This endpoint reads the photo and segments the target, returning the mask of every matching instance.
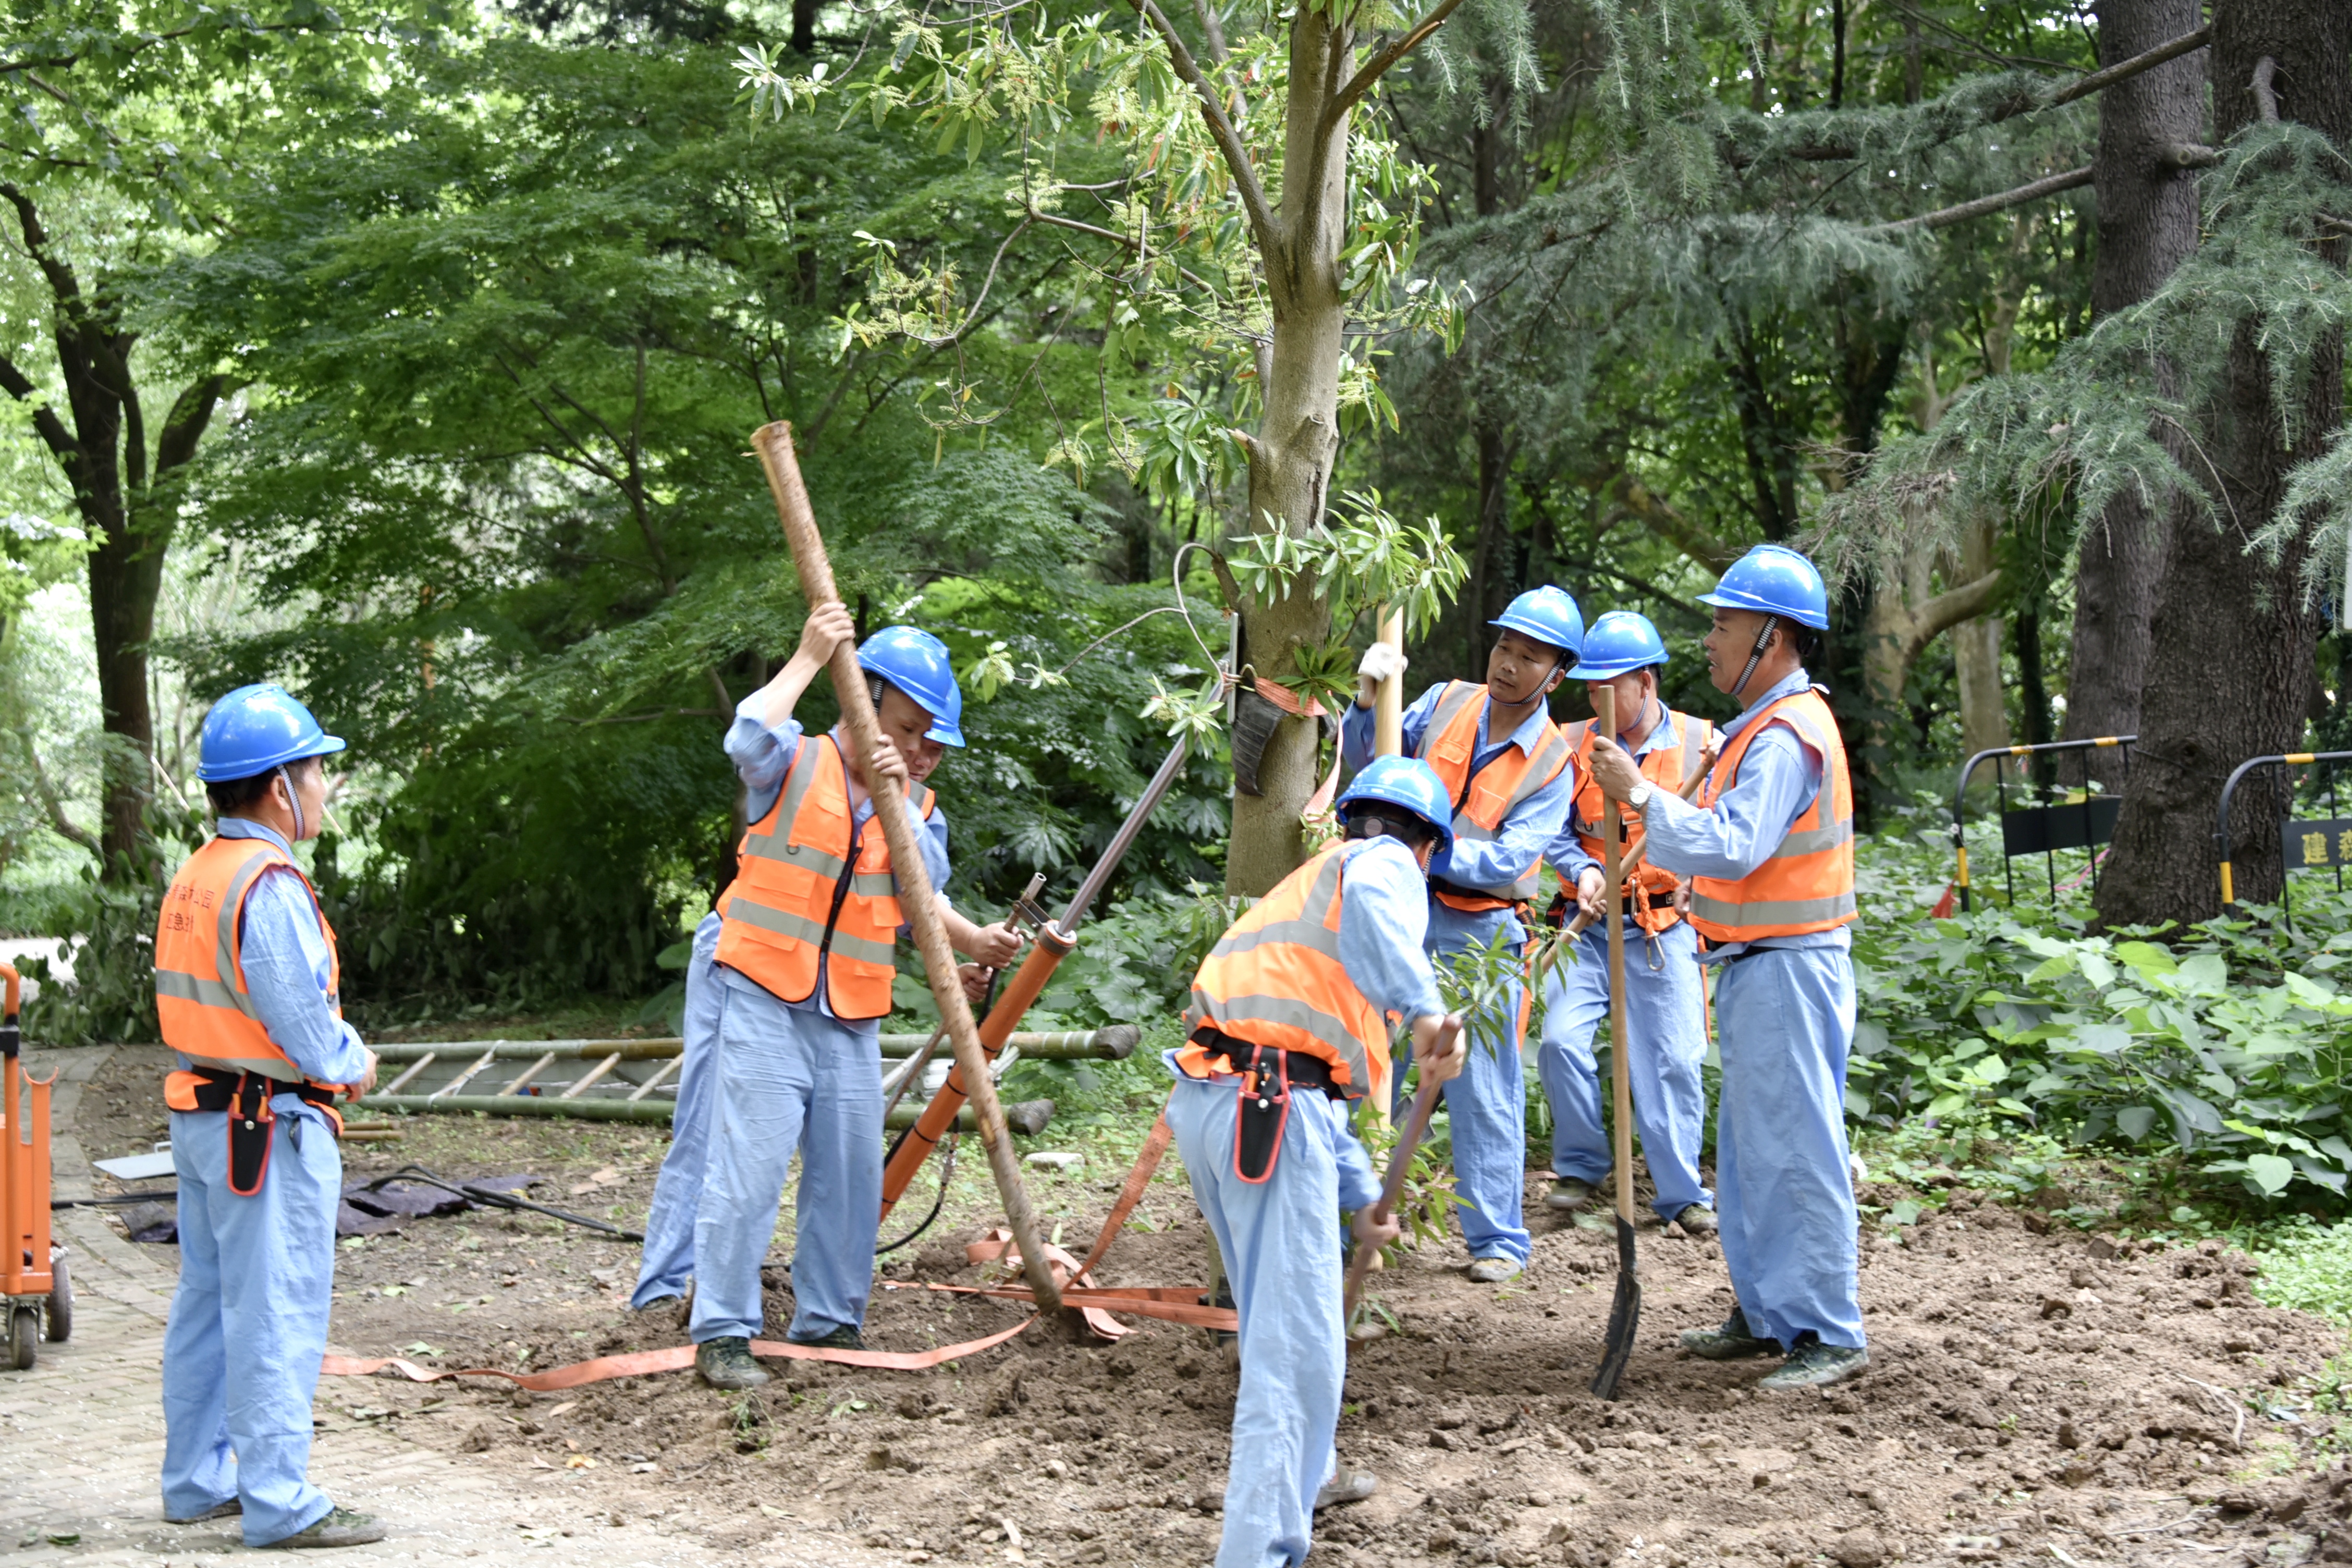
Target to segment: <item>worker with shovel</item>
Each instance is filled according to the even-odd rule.
[[[1356,1246],[1380,1247],[1400,1234],[1397,1223],[1372,1215],[1382,1188],[1348,1121],[1350,1104],[1391,1089],[1388,1016],[1400,1018],[1431,1081],[1453,1079],[1465,1060],[1458,1027],[1450,1031],[1423,938],[1429,915],[1425,869],[1453,841],[1451,799],[1423,763],[1391,756],[1370,763],[1338,799],[1345,836],[1282,880],[1221,938],[1197,973],[1186,1018],[1191,1041],[1165,1057],[1177,1080],[1165,1112],[1202,1210],[1223,1258],[1239,1316],[1240,1373],[1217,1568],[1288,1568],[1307,1557],[1315,1509],[1370,1495],[1373,1477],[1339,1471],[1334,1442],[1347,1364],[1339,1213],[1353,1211]]]
[[[338,1507],[307,1479],[314,1394],[328,1336],[341,1179],[340,1106],[373,1086],[376,1059],[341,1016],[336,939],[291,847],[320,833],[328,785],[320,759],[345,747],[280,687],[257,684],[228,692],[205,713],[197,770],[216,818],[216,834],[178,868],[163,900],[153,949],[160,1032],[181,1063],[164,1080],[176,1173],[180,1268],[163,1351],[163,1502],[166,1521],[184,1524],[237,1516],[248,1547],[330,1548],[377,1542],[385,1532],[373,1519]]]
[[[725,744],[751,796],[736,879],[718,901],[721,924],[716,952],[716,1076],[691,1262],[697,1282],[689,1328],[701,1376],[718,1388],[748,1389],[770,1381],[748,1346],[763,1326],[761,1274],[793,1153],[803,1158],[792,1278],[796,1309],[787,1337],[803,1343],[856,1350],[871,1287],[881,1193],[882,1099],[877,1021],[890,1011],[900,913],[888,848],[873,819],[870,781],[839,730],[809,738],[793,715],[800,699],[855,626],[841,604],[814,606],[795,652],[772,682],[740,702]],[[950,746],[961,747],[961,698],[945,647],[928,633],[902,626],[879,632],[857,650],[880,717],[883,785],[903,791],[922,826],[922,856],[934,888],[947,881],[947,823],[922,783]],[[940,910],[954,945],[982,963],[1002,968],[1018,955],[1023,936],[1009,924],[981,929],[945,908]]]
[[[1659,1218],[1696,1235],[1717,1231],[1712,1195],[1697,1172],[1706,1106],[1701,1067],[1707,1047],[1696,934],[1684,917],[1688,897],[1684,880],[1655,864],[1641,864],[1626,880],[1628,1054],[1633,1102]],[[1549,1207],[1565,1213],[1584,1207],[1612,1161],[1591,1039],[1610,1003],[1601,837],[1602,795],[1591,773],[1594,722],[1589,720],[1567,727],[1576,793],[1568,825],[1545,858],[1560,875],[1564,891],[1549,914],[1555,925],[1567,915],[1568,888],[1591,920],[1574,942],[1573,961],[1553,964],[1546,977],[1546,1020],[1537,1065],[1554,1122]],[[1637,612],[1612,611],[1594,620],[1570,678],[1614,688],[1617,737],[1654,787],[1676,795],[1703,767],[1714,731],[1706,720],[1670,710],[1657,697],[1667,652],[1653,622]],[[1621,852],[1636,855],[1643,836],[1638,820],[1628,823]]]
[[[1583,643],[1583,618],[1571,595],[1549,585],[1518,595],[1491,625],[1502,628],[1490,652],[1485,685],[1450,680],[1426,691],[1402,716],[1403,751],[1431,765],[1452,804],[1451,847],[1437,853],[1430,874],[1429,949],[1439,961],[1504,940],[1512,950],[1525,948],[1542,855],[1559,834],[1570,801],[1567,743],[1545,703]],[[1516,984],[1502,999],[1503,1014],[1515,1021],[1503,1036],[1475,1040],[1465,1072],[1446,1091],[1459,1213],[1474,1282],[1502,1283],[1521,1273],[1532,1247],[1524,1221],[1525,1095],[1521,1054],[1526,1009]],[[1371,645],[1360,668],[1358,699],[1342,721],[1342,746],[1346,763],[1360,769],[1371,759],[1377,688],[1402,671],[1403,655],[1385,642]]]
[[[1704,601],[1716,609],[1704,646],[1716,688],[1747,705],[1725,728],[1724,750],[1693,805],[1657,785],[1619,744],[1595,744],[1591,772],[1603,792],[1642,817],[1651,863],[1693,879],[1690,921],[1710,945],[1703,962],[1717,965],[1716,1016],[1722,1068],[1717,1155],[1722,1245],[1737,1302],[1724,1325],[1680,1336],[1694,1354],[1718,1360],[1780,1352],[1785,1363],[1760,1381],[1767,1390],[1793,1390],[1843,1383],[1868,1365],[1858,1295],[1855,1202],[1847,1163],[1843,1100],[1856,1006],[1848,928],[1855,917],[1852,785],[1833,713],[1804,669],[1827,626],[1825,586],[1811,562],[1792,550],[1768,543],[1735,561]]]

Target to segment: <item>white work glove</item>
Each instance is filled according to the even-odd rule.
[[[1380,685],[1390,679],[1401,677],[1408,662],[1399,647],[1384,642],[1373,642],[1366,650],[1359,665],[1359,705],[1368,707],[1373,704]]]

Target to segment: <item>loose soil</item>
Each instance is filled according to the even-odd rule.
[[[2326,1323],[2256,1302],[2251,1259],[2212,1243],[2168,1249],[2115,1243],[1960,1191],[1913,1229],[1865,1235],[1862,1281],[1874,1367],[1843,1389],[1776,1397],[1753,1387],[1773,1363],[1706,1363],[1676,1350],[1676,1331],[1720,1321],[1731,1300],[1713,1243],[1645,1229],[1640,1340],[1615,1405],[1587,1394],[1615,1278],[1613,1237],[1600,1221],[1547,1215],[1530,1173],[1535,1257],[1523,1279],[1502,1289],[1468,1284],[1459,1244],[1410,1255],[1374,1285],[1402,1330],[1353,1352],[1340,1453],[1381,1479],[1373,1500],[1322,1516],[1317,1556],[1351,1564],[1744,1564],[2014,1563],[2185,1564],[2352,1562],[2352,1471],[2332,1468],[2310,1393],[2340,1343]],[[998,1350],[914,1375],[790,1362],[755,1395],[721,1394],[682,1373],[538,1396],[488,1385],[327,1379],[319,1407],[328,1421],[392,1421],[424,1445],[597,1472],[604,1506],[740,1548],[814,1527],[912,1561],[1202,1564],[1213,1555],[1235,1373],[1208,1333],[1152,1321],[1109,1346],[1040,1323]],[[350,1352],[522,1370],[684,1342],[677,1312],[629,1313],[636,1249],[539,1217],[478,1214],[428,1220],[341,1249],[332,1340]],[[538,1173],[538,1199],[638,1223],[667,1139],[656,1130],[541,1121],[419,1118],[397,1143],[345,1146],[353,1177],[418,1163],[452,1174]],[[1109,1283],[1182,1284],[1203,1279],[1207,1240],[1172,1152],[1104,1272]],[[92,1157],[143,1150],[160,1133],[159,1053],[121,1051],[86,1091],[77,1131]],[[926,1291],[878,1289],[866,1331],[876,1349],[918,1349],[977,1338],[1020,1320],[1014,1306]],[[965,1161],[939,1227],[883,1264],[886,1281],[978,1282],[962,1249],[988,1223],[993,1197],[977,1155]],[[1082,1252],[1125,1174],[1097,1142],[1088,1165],[1031,1178],[1044,1222]],[[788,1204],[767,1280],[770,1333],[790,1317]],[[929,1175],[884,1230],[892,1238],[929,1208]]]

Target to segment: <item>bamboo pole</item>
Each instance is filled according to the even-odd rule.
[[[1374,754],[1381,756],[1401,755],[1402,749],[1402,726],[1403,705],[1403,679],[1401,671],[1381,682],[1375,700],[1375,719]],[[1402,610],[1389,610],[1381,616],[1378,640],[1402,652],[1404,639]]]
[[[902,793],[887,787],[870,790],[876,816],[887,841],[902,912],[911,928],[968,1093],[1027,1279],[1042,1310],[1057,1310],[1061,1293],[1047,1260],[975,1026]],[[790,424],[777,421],[759,428],[751,439],[771,486],[805,600],[812,608],[840,598],[794,456]],[[830,665],[842,717],[870,784],[881,777],[873,763],[882,744],[877,718],[852,644],[845,639],[833,653]]]

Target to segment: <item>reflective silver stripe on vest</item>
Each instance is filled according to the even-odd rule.
[[[816,746],[832,743],[827,736],[806,737],[786,781],[785,789],[766,820],[775,822],[775,831],[763,833],[756,826],[747,830],[744,853],[751,857],[791,863],[824,879],[837,879],[846,868],[846,861],[819,847],[790,842],[790,836],[819,766]]]
[[[242,1013],[247,1012],[246,1000],[232,988],[218,979],[184,972],[157,969],[155,973],[157,995]]]
[[[854,876],[851,881],[851,891],[857,896],[880,899],[886,898],[896,899],[897,888],[894,873],[886,871],[877,873],[860,873]]]
[[[739,889],[730,900],[727,918],[781,935],[817,947],[825,942],[825,928],[802,915],[763,905]],[[832,934],[829,950],[835,953],[881,965],[895,965],[896,945],[845,934],[836,928]]]
[[[1854,837],[1853,820],[1849,817],[1822,828],[1790,832],[1770,858],[1774,859],[1794,858],[1834,849],[1852,841]],[[1825,776],[1821,788],[1825,792],[1830,788],[1830,780]]]
[[[1208,997],[1196,984],[1185,1016],[1188,1032],[1205,1021],[1221,1026],[1231,1022],[1265,1022],[1292,1026],[1335,1049],[1348,1068],[1350,1091],[1359,1095],[1370,1090],[1370,1066],[1367,1052],[1342,1020],[1295,997],[1242,995],[1220,1004]],[[1298,918],[1270,922],[1245,931],[1229,931],[1213,949],[1212,959],[1232,956],[1265,945],[1288,943],[1339,962],[1339,931],[1328,921],[1340,897],[1344,854],[1328,854],[1307,889]]]
[[[215,961],[216,971],[225,963],[231,963],[241,973],[241,952],[236,933],[243,902],[256,879],[264,871],[278,864],[292,865],[291,859],[281,859],[273,849],[268,847],[248,860],[233,879],[226,893],[217,918]],[[248,1018],[258,1019],[249,996],[229,984],[226,973],[221,973],[215,981],[227,995],[226,1005]],[[223,1004],[205,1001],[208,1006]]]
[[[1248,1022],[1270,1023],[1296,1029],[1332,1048],[1349,1069],[1349,1088],[1361,1091],[1370,1088],[1369,1065],[1366,1050],[1341,1021],[1295,997],[1243,994],[1217,1004],[1196,992],[1194,1012],[1230,1034],[1230,1024]]]
[[[1230,957],[1262,946],[1280,943],[1298,946],[1336,961],[1339,958],[1339,932],[1327,923],[1340,886],[1340,856],[1333,856],[1322,866],[1307,891],[1300,915],[1291,920],[1271,921],[1248,931],[1230,931],[1214,947],[1211,957]]]
[[[1446,732],[1465,707],[1486,697],[1485,686],[1461,682],[1451,683],[1432,714],[1416,752],[1417,756],[1426,761],[1438,739]],[[1475,742],[1474,731],[1471,749],[1475,754]]]
[[[1716,899],[1694,892],[1691,910],[1692,918],[1736,931],[1759,926],[1793,926],[1844,921],[1856,913],[1856,900],[1853,892],[1822,899],[1740,902]]]

